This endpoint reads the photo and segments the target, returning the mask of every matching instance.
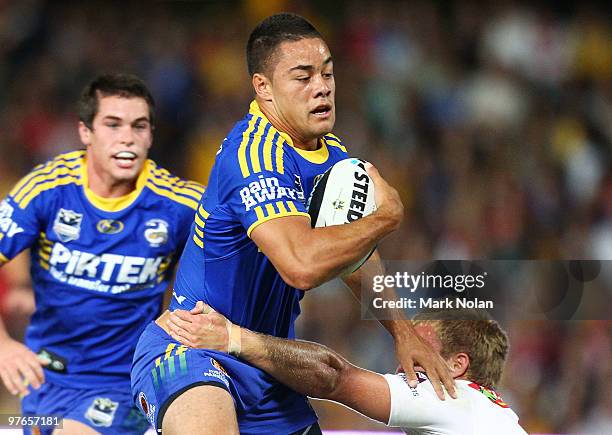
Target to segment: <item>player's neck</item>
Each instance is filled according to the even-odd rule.
[[[319,142],[318,138],[302,138],[299,134],[290,124],[282,120],[282,119],[275,110],[271,102],[269,102],[256,98],[260,110],[276,130],[285,133],[291,138],[293,146],[302,150],[313,151],[319,147]]]
[[[87,171],[87,188],[96,195],[103,198],[116,198],[124,196],[136,189],[136,180],[122,180],[118,181],[106,173],[96,171],[88,161],[86,169]]]

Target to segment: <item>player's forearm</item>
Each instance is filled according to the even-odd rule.
[[[242,327],[241,332],[242,347],[240,357],[268,373],[284,384],[299,393],[313,397],[327,399],[334,399],[336,390],[343,375],[343,372],[350,364],[338,354],[323,345],[304,341],[291,340],[255,333]]]
[[[342,270],[364,258],[383,238],[397,228],[397,220],[387,219],[383,216],[370,215],[348,225],[339,225],[322,228],[315,228],[298,244],[299,255],[310,272],[311,287],[317,286],[337,276]]]

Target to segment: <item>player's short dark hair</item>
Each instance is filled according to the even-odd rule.
[[[507,335],[498,322],[494,320],[485,309],[465,309],[427,311],[417,314],[413,320],[414,324],[430,323],[442,345],[441,356],[446,359],[460,352],[466,353],[470,359],[470,365],[466,374],[471,381],[486,387],[496,387],[501,379],[509,347]]]
[[[117,96],[128,98],[143,98],[147,103],[149,110],[149,122],[154,126],[154,109],[155,105],[154,100],[144,81],[133,74],[106,74],[98,76],[85,86],[78,101],[78,110],[79,118],[88,128],[92,128],[93,121],[99,109],[99,101],[100,97]]]
[[[301,16],[291,13],[278,13],[265,19],[257,25],[250,35],[248,40],[246,52],[248,71],[250,76],[256,73],[264,73],[269,72],[272,58],[278,46],[285,41],[296,41],[307,38],[319,38],[323,39],[321,35],[311,23]]]

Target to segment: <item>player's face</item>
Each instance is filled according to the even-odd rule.
[[[88,147],[88,164],[99,179],[112,184],[135,182],[146,160],[152,141],[152,127],[150,121],[149,107],[143,98],[133,97],[108,96],[99,98],[98,111],[93,121],[91,130],[80,122],[79,130],[82,142]]]
[[[288,42],[284,42],[278,47],[274,56],[276,63],[272,77],[272,103],[275,107],[275,111],[287,133],[301,142],[307,144],[332,130],[335,122],[335,84],[333,72],[333,65],[330,52],[324,41],[319,38],[310,38]]]

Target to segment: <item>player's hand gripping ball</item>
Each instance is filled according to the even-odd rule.
[[[313,227],[323,227],[346,224],[371,214],[376,210],[374,185],[365,168],[366,161],[356,158],[350,158],[339,161],[323,174],[319,175],[315,180],[315,184],[307,205]],[[375,248],[373,248],[366,256],[356,263],[346,268],[341,275],[347,275],[357,270],[370,256]]]

